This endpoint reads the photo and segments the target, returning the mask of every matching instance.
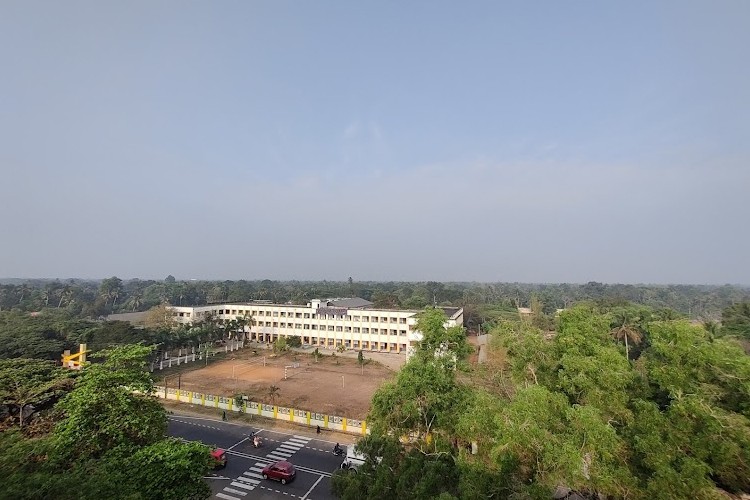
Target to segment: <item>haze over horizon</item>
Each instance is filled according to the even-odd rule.
[[[0,3],[0,204],[4,215],[0,243],[0,277],[130,278],[323,280],[512,282],[539,283],[750,284],[750,230],[750,29],[750,3],[739,1],[592,2],[474,3],[223,2],[219,3],[48,1],[10,1]]]

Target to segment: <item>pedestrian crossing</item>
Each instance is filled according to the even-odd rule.
[[[214,496],[223,500],[241,500],[246,497],[248,492],[253,490],[258,487],[262,479],[262,470],[269,462],[256,462],[253,466],[230,482],[232,483]],[[282,460],[287,460],[302,448],[306,446],[312,438],[295,435],[280,443],[273,451],[271,451],[265,455],[272,462]]]

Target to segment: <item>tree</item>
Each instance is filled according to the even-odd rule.
[[[750,341],[750,302],[740,302],[732,305],[724,309],[722,313],[722,333],[726,335],[733,335]]]
[[[85,368],[76,383],[75,389],[57,404],[64,417],[56,426],[53,435],[58,451],[77,459],[98,458],[117,447],[134,448],[151,445],[163,437],[166,429],[166,414],[159,402],[151,396],[153,389],[153,382],[146,368],[146,362],[154,348],[140,345],[129,345],[98,353],[94,356],[105,360],[101,363],[93,363]]]
[[[41,360],[20,358],[16,359],[0,360],[0,404],[9,406],[11,418],[15,420],[17,415],[19,427],[23,427],[27,417],[27,409],[38,410],[50,406],[68,390],[72,387],[71,372],[56,366],[53,362]]]
[[[171,330],[176,324],[172,310],[168,308],[166,304],[162,304],[149,309],[144,320],[144,324],[147,328],[154,329],[162,329]]]
[[[268,389],[268,395],[272,402],[272,404],[275,404],[275,400],[279,395],[280,388],[279,387],[275,385],[271,385]]]

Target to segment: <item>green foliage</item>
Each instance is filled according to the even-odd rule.
[[[747,301],[733,304],[722,311],[722,334],[736,336],[745,339],[750,340],[750,302]]]
[[[299,336],[289,336],[291,337],[287,338],[287,343],[288,347],[293,348],[300,348],[302,344],[302,338]]]
[[[9,415],[12,420],[18,420],[19,427],[23,427],[27,418],[26,411],[30,408],[37,410],[47,408],[72,387],[72,372],[56,366],[53,362],[41,360],[19,358],[21,359],[0,360],[0,404],[9,406]]]
[[[57,405],[66,417],[55,426],[54,437],[58,451],[78,459],[97,458],[117,447],[136,447],[149,445],[161,439],[166,429],[166,416],[162,406],[152,397],[153,383],[145,367],[145,361],[153,348],[135,345],[117,348],[101,354],[105,361],[85,367],[73,390]]]
[[[273,350],[275,353],[279,353],[287,351],[289,347],[287,342],[287,338],[282,336],[279,336],[273,345]]]
[[[104,362],[87,366],[78,376],[75,386],[59,404],[58,421],[51,435],[30,439],[13,430],[0,433],[0,475],[3,479],[2,498],[26,499],[55,498],[64,500],[118,498],[137,500],[158,499],[207,498],[210,492],[203,478],[210,464],[209,449],[203,445],[164,438],[166,412],[151,396],[133,393],[132,389],[150,391],[150,380],[143,370],[144,360],[151,349],[139,346],[117,348],[107,353]],[[37,384],[49,388],[48,384],[58,379],[58,374],[42,361],[28,364],[3,362],[3,374],[14,380],[28,374],[30,388]]]
[[[131,474],[139,479],[133,486],[139,494],[140,498],[158,500],[200,500],[208,497],[211,491],[207,483],[203,480],[203,476],[211,464],[210,448],[200,443],[192,442],[184,442],[174,439],[162,439],[148,446],[140,448],[129,461]]]

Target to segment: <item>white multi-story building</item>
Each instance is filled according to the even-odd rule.
[[[190,307],[171,307],[176,321],[182,324],[189,324],[202,321],[209,314],[215,318],[225,320],[252,318],[251,325],[245,328],[250,341],[272,342],[281,337],[301,337],[301,344],[327,348],[335,348],[341,345],[348,349],[410,354],[412,348],[423,336],[416,330],[417,310],[396,310],[374,309],[371,302],[358,298],[345,299],[313,300],[306,305],[273,304],[262,301],[246,303],[232,303]],[[443,308],[447,316],[446,327],[463,326],[463,308]]]

